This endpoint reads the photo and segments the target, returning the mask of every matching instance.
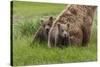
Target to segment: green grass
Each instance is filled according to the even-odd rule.
[[[49,48],[47,47],[47,43],[40,43],[36,41],[31,48],[30,44],[32,40],[33,35],[36,31],[38,29],[41,18],[46,18],[47,16],[51,16],[51,15],[55,17],[65,8],[65,5],[59,4],[60,5],[56,4],[48,4],[36,3],[24,2],[20,2],[16,1],[18,2],[14,2],[14,6],[13,11],[14,12],[13,17],[14,17],[13,24],[13,62],[14,66],[21,65],[32,65],[43,64],[47,64],[64,63],[80,62],[91,61],[96,61],[97,59],[97,22],[96,24],[97,20],[95,16],[92,29],[91,39],[89,43],[89,46],[87,47],[68,47],[63,49],[57,48]]]

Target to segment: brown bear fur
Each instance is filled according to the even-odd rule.
[[[68,33],[69,28],[69,24],[68,23],[64,24],[58,23],[53,29],[51,33],[50,32],[50,37],[49,44],[52,44],[47,46],[50,47],[60,47],[67,46],[67,45],[69,41],[68,38],[69,40],[69,31]]]
[[[70,22],[69,35],[70,33],[69,39],[70,37],[70,45],[73,45],[80,46],[80,44],[82,44],[83,37],[83,33],[81,29],[78,25],[74,23],[72,25]]]
[[[95,11],[96,11],[96,6],[92,6],[80,5],[82,6],[78,5],[72,5],[72,8],[69,8],[69,9],[71,12],[72,13],[78,18],[76,19],[81,18],[79,19],[83,21],[80,21],[81,27],[83,33],[83,37],[82,46],[86,46],[88,43],[90,39],[91,31],[92,24]]]
[[[89,6],[81,5],[83,6],[76,5],[76,6],[72,8],[71,10],[74,8],[74,12],[76,10],[76,11],[75,15],[77,19],[80,18],[79,21],[80,19],[79,25],[80,23],[81,27],[83,33],[83,37],[82,46],[86,46],[88,43],[90,39],[91,31],[92,25],[94,14],[96,10],[96,6]],[[75,13],[72,11],[71,11],[73,14]],[[77,23],[76,22],[76,24],[77,24]]]
[[[49,17],[49,19],[45,20],[41,20],[41,24],[40,29],[36,32],[36,36],[34,36],[33,42],[35,38],[36,39],[40,41],[41,42],[47,41],[48,39],[48,33],[52,25],[54,18],[53,17]]]
[[[70,39],[71,37],[70,41],[71,43],[76,44],[81,44],[81,42],[83,46],[85,44],[86,46],[89,41],[91,32],[91,30],[92,24],[95,11],[96,11],[96,6],[92,6],[82,5],[72,5],[62,11],[55,21],[54,21],[51,29],[50,30],[48,37],[49,37],[48,40],[48,46],[50,46],[50,41],[49,43],[51,33],[53,30],[53,29],[57,24],[58,23],[67,23],[71,24],[70,29],[72,31],[68,32],[70,33]]]

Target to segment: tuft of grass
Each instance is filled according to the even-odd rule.
[[[49,48],[47,47],[47,43],[39,43],[37,40],[34,44],[33,43],[31,48],[30,43],[31,43],[33,36],[32,38],[32,34],[34,34],[39,27],[40,25],[40,19],[43,17],[50,16],[52,15],[56,17],[65,7],[66,6],[61,4],[57,5],[59,4],[54,4],[36,3],[24,2],[14,1],[14,2],[13,6],[14,4],[13,13],[14,11],[13,17],[14,21],[13,19],[13,45],[12,43],[13,47],[13,65],[16,66],[21,65],[19,66],[27,65],[31,65],[35,64],[33,65],[42,64],[49,64],[66,63],[81,62],[92,61],[96,61],[97,59],[97,21],[96,16],[93,23],[91,37],[90,41],[88,45],[88,47],[69,47],[61,49],[59,48]]]
[[[39,23],[39,19],[35,19],[37,20],[24,20],[20,22],[16,23],[13,25],[13,30],[14,28],[13,32],[15,35],[16,36],[21,35],[22,36],[26,36],[34,34],[40,25]]]

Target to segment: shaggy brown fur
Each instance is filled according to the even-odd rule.
[[[69,5],[68,7],[64,9],[53,23],[53,24],[49,32],[48,39],[48,47],[52,46],[50,44],[50,36],[52,33],[53,29],[57,24],[58,23],[67,23],[71,24],[70,33],[69,31],[70,35],[70,39],[71,37],[70,41],[71,43],[76,44],[81,44],[82,42],[83,46],[87,45],[88,41],[89,42],[91,31],[92,24],[95,11],[96,11],[96,6],[92,6],[80,5]]]
[[[33,43],[35,38],[36,39],[37,39],[41,42],[49,40],[48,39],[48,33],[52,25],[54,18],[53,17],[49,17],[49,19],[45,20],[41,20],[41,25],[37,32],[35,34],[33,38]]]
[[[72,14],[76,16],[76,19],[79,19],[77,20],[76,21],[76,25],[78,21],[79,23],[77,24],[80,24],[83,34],[83,38],[82,45],[85,46],[87,45],[90,39],[91,31],[92,24],[95,11],[96,11],[96,6],[92,6],[80,5],[72,5],[70,9],[69,7],[69,10]]]
[[[69,32],[70,36],[69,35],[70,39],[70,44],[73,45],[80,46],[78,45],[82,44],[83,37],[83,33],[81,29],[77,24],[73,23],[74,24],[70,24]]]
[[[64,24],[58,23],[53,29],[50,35],[50,44],[52,44],[48,47],[56,46],[54,47],[60,47],[67,46],[67,45],[69,42],[68,38],[69,40],[69,24],[68,23]]]

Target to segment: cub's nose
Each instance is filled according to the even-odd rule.
[[[49,30],[50,29],[46,29],[47,33]]]
[[[69,35],[69,33],[67,31],[65,34],[64,32],[64,37],[68,37]]]

